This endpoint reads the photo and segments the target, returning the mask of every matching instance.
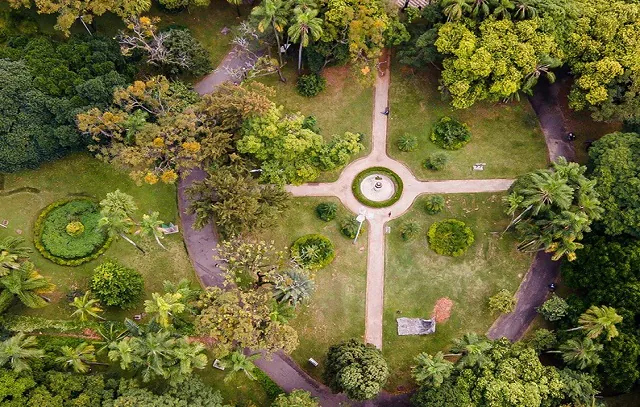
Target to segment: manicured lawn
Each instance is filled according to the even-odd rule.
[[[410,368],[416,355],[421,352],[432,353],[447,349],[453,339],[471,331],[485,333],[496,317],[487,308],[488,297],[505,288],[514,293],[531,262],[531,255],[519,253],[515,250],[515,241],[509,233],[500,235],[508,223],[501,204],[501,194],[470,194],[466,195],[446,195],[446,209],[438,215],[427,215],[424,206],[425,196],[418,198],[408,213],[390,223],[391,233],[387,239],[387,251],[385,275],[385,303],[383,352],[390,364],[392,371],[387,387],[391,392],[411,386]],[[426,231],[432,223],[447,218],[456,218],[465,222],[475,233],[475,242],[463,256],[455,258],[438,255],[427,247]],[[435,334],[424,336],[397,336],[396,317],[414,317],[429,318],[437,300],[445,296],[453,301],[450,320],[437,325]],[[404,242],[400,237],[399,226],[409,220],[418,222],[421,227],[420,235],[411,242]]]
[[[519,102],[504,104],[480,103],[467,110],[458,110],[451,108],[447,101],[442,101],[442,96],[438,89],[439,71],[432,69],[425,73],[410,74],[397,63],[392,68],[392,74],[389,98],[390,110],[388,136],[388,152],[390,156],[407,164],[417,177],[424,180],[435,179],[506,178],[512,178],[532,170],[545,167],[547,163],[547,149],[535,114],[525,97]],[[436,151],[444,151],[429,140],[433,124],[443,116],[451,116],[469,125],[471,132],[471,141],[462,149],[455,151],[446,151],[450,159],[446,167],[440,171],[432,171],[424,168],[423,163],[430,154]],[[400,152],[397,147],[398,139],[406,134],[417,136],[419,145],[415,152]],[[472,171],[474,163],[486,163],[485,171]]]
[[[366,232],[360,235],[357,245],[353,245],[352,241],[342,236],[339,230],[338,221],[347,215],[348,211],[334,198],[296,198],[291,207],[278,221],[276,226],[255,236],[266,241],[274,241],[277,247],[290,246],[297,237],[312,233],[319,233],[329,237],[335,246],[336,254],[335,260],[328,266],[315,272],[315,291],[311,300],[307,305],[302,305],[298,315],[291,324],[299,332],[300,344],[292,357],[313,376],[319,378],[321,374],[323,361],[329,346],[346,339],[353,338],[362,339],[364,332],[364,318],[366,267],[366,251],[367,237]],[[315,208],[319,202],[338,202],[339,210],[336,220],[329,222],[322,221],[315,215]],[[307,362],[311,356],[321,363],[320,367],[312,369]]]
[[[261,82],[273,87],[276,91],[275,102],[285,107],[285,111],[300,112],[307,116],[311,115],[315,116],[322,135],[327,139],[334,135],[346,132],[360,133],[364,135],[363,143],[366,149],[357,156],[360,157],[366,155],[370,149],[370,145],[372,126],[373,88],[365,88],[358,84],[352,77],[348,66],[329,67],[324,70],[321,75],[327,79],[327,85],[325,90],[317,96],[310,98],[299,95],[296,90],[296,81],[297,75],[293,61],[289,61],[285,68],[286,83],[281,82],[276,75],[259,78]],[[342,169],[338,169],[321,175],[320,181],[332,181],[337,179]]]

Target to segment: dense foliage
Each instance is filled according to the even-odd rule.
[[[280,394],[274,401],[271,405],[271,407],[318,407],[320,406],[317,400],[308,392],[301,390],[295,390],[288,394]]]
[[[322,92],[326,87],[326,79],[320,75],[315,73],[311,73],[313,74],[301,75],[297,80],[296,85],[296,89],[299,94],[306,97],[311,97],[316,96]]]
[[[488,305],[490,310],[494,312],[509,313],[514,311],[516,306],[516,300],[514,295],[509,290],[503,289],[495,294],[489,298]]]
[[[293,259],[304,267],[311,269],[317,269],[325,267],[332,262],[335,256],[335,250],[333,244],[330,239],[322,235],[316,234],[311,234],[300,237],[296,240],[291,247],[291,256]]]
[[[424,163],[424,167],[431,170],[436,171],[443,170],[449,160],[449,156],[444,152],[434,152],[428,156]]]
[[[371,344],[364,344],[354,339],[331,346],[328,351],[324,374],[324,378],[333,391],[343,392],[349,397],[355,400],[366,400],[375,397],[382,389],[389,375],[389,369],[381,351]]]
[[[358,229],[361,225],[354,216],[350,216],[344,218],[340,223],[340,230],[342,234],[346,237],[350,239],[355,239]],[[364,228],[364,225],[361,227]]]
[[[569,310],[569,306],[565,300],[554,293],[551,297],[544,302],[537,310],[547,321],[557,321],[561,319],[567,315]]]
[[[336,218],[337,210],[337,204],[329,202],[324,202],[319,204],[316,208],[316,213],[319,218],[323,221],[328,222]]]
[[[121,265],[112,260],[108,260],[103,263],[94,269],[91,279],[90,286],[91,290],[103,305],[125,309],[132,308],[140,298],[143,292],[144,284],[142,275],[135,270]]]
[[[475,240],[472,230],[461,221],[456,219],[445,219],[445,220],[433,223],[429,229],[427,235],[430,248],[439,254],[455,257],[462,256]]]
[[[448,150],[456,150],[461,148],[470,141],[471,137],[470,131],[467,125],[454,119],[446,116],[439,119],[434,126],[430,138],[436,145]]]
[[[406,134],[401,136],[397,142],[397,146],[400,151],[407,152],[411,152],[416,150],[418,146],[418,141],[417,137],[413,135]]]
[[[441,195],[431,195],[426,198],[425,203],[425,208],[426,212],[430,215],[434,215],[440,213],[445,207],[445,198]]]

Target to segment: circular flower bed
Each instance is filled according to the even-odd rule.
[[[310,269],[317,269],[322,268],[331,263],[335,257],[335,252],[334,247],[330,239],[322,235],[316,234],[310,234],[298,238],[293,244],[291,248],[291,256],[301,265]]]
[[[455,257],[459,256],[465,253],[466,251],[474,241],[474,235],[470,228],[466,226],[464,222],[456,219],[446,219],[432,224],[428,231],[428,241],[432,250],[439,254]]]
[[[399,200],[402,194],[403,186],[402,180],[395,172],[383,167],[372,167],[360,172],[355,178],[352,184],[352,191],[357,200],[361,203],[369,207],[376,208],[386,207],[390,206]],[[379,201],[372,200],[368,198],[362,193],[361,186],[362,182],[369,176],[379,174],[387,177],[394,183],[394,192],[391,197],[385,200]]]
[[[95,259],[105,251],[111,242],[111,238],[104,232],[99,230],[98,223],[101,216],[98,205],[89,199],[75,199],[68,201],[55,202],[44,209],[39,216],[34,227],[34,236],[35,246],[44,257],[58,264],[68,266],[76,266]]]

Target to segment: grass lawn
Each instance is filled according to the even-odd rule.
[[[392,73],[389,98],[390,110],[388,136],[388,152],[390,156],[407,164],[417,178],[425,180],[434,179],[505,178],[510,178],[547,165],[547,150],[535,113],[526,99],[508,104],[498,104],[480,103],[467,110],[457,110],[452,108],[447,101],[443,101],[438,88],[439,71],[432,69],[425,73],[411,74],[397,64],[392,69]],[[443,116],[453,117],[469,125],[472,134],[470,142],[460,150],[454,151],[442,150],[429,140],[433,124]],[[445,168],[440,171],[432,171],[424,168],[423,163],[428,156],[435,151],[446,151],[450,159]],[[417,136],[419,145],[415,152],[400,152],[397,147],[398,139],[406,134]],[[485,171],[472,171],[474,163],[486,163]]]
[[[391,222],[392,233],[388,236],[385,278],[385,300],[383,352],[393,372],[386,387],[391,391],[401,390],[411,386],[410,369],[414,357],[421,352],[434,353],[448,348],[452,340],[467,332],[485,333],[497,316],[490,313],[487,305],[488,297],[505,288],[515,293],[531,262],[531,255],[519,253],[515,250],[515,241],[510,234],[500,235],[508,223],[508,219],[503,213],[500,194],[466,194],[462,195],[446,195],[446,208],[439,215],[428,215],[424,209],[425,196],[419,197],[407,214]],[[425,234],[432,222],[446,218],[456,218],[464,221],[475,233],[475,242],[463,256],[456,258],[441,256],[429,249]],[[416,317],[429,318],[437,299],[447,297],[453,301],[450,320],[437,325],[435,335],[398,337],[396,317]],[[411,242],[403,242],[398,231],[401,224],[409,220],[418,222],[421,227],[420,235]]]
[[[297,330],[301,343],[292,357],[313,376],[320,379],[323,361],[329,346],[346,339],[353,338],[363,339],[364,331],[364,318],[366,271],[366,247],[367,237],[366,233],[361,233],[356,246],[339,232],[338,222],[350,213],[334,198],[296,198],[289,209],[277,222],[277,226],[259,234],[256,238],[274,242],[279,247],[290,246],[295,239],[306,234],[319,233],[329,237],[334,244],[336,252],[335,260],[328,266],[315,272],[315,291],[309,304],[302,305],[298,315],[292,322],[292,326]],[[315,208],[319,202],[337,202],[339,209],[336,220],[329,222],[322,221],[315,215]],[[311,356],[322,364],[318,368],[311,368],[307,362]]]
[[[322,135],[327,139],[334,135],[346,132],[361,133],[365,136],[363,142],[366,148],[357,157],[365,156],[370,150],[370,145],[372,126],[373,88],[365,88],[358,84],[352,77],[348,66],[329,67],[322,71],[322,75],[327,81],[327,88],[317,96],[310,98],[299,95],[296,90],[296,81],[295,62],[290,60],[285,69],[284,75],[287,80],[286,84],[280,81],[277,75],[261,77],[259,81],[272,87],[276,90],[275,103],[284,106],[286,111],[295,112],[300,112],[305,115],[312,115],[316,117]],[[342,168],[322,174],[319,181],[332,181],[337,179]]]

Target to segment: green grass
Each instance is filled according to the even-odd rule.
[[[315,290],[309,303],[302,305],[296,318],[291,323],[298,333],[301,343],[291,356],[314,377],[320,378],[323,361],[329,346],[346,339],[353,338],[362,339],[364,332],[364,299],[366,276],[366,255],[367,237],[366,232],[360,234],[357,245],[353,245],[351,241],[340,234],[338,223],[350,213],[334,198],[296,198],[289,209],[277,221],[276,226],[255,236],[266,241],[274,241],[277,247],[289,247],[295,239],[306,234],[317,233],[327,236],[335,246],[336,256],[333,262],[325,268],[315,271]],[[327,201],[335,202],[339,207],[336,219],[330,222],[325,222],[316,217],[315,209],[318,203]],[[311,356],[322,364],[317,368],[309,367],[308,360]]]
[[[284,70],[284,75],[287,80],[286,84],[278,80],[278,75],[273,75],[260,78],[261,82],[274,88],[276,92],[274,100],[276,104],[283,106],[287,112],[300,112],[307,116],[312,115],[316,117],[321,133],[328,140],[332,135],[341,134],[345,132],[361,133],[365,136],[363,142],[365,149],[357,157],[365,156],[370,151],[372,124],[373,94],[373,88],[365,88],[358,84],[352,77],[348,66],[331,67],[324,69],[321,75],[327,79],[327,88],[317,96],[310,98],[299,95],[296,90],[296,82],[295,61],[290,60]],[[332,181],[337,179],[343,168],[322,174],[318,181]]]
[[[407,164],[417,178],[425,180],[438,179],[510,178],[547,165],[547,149],[535,113],[526,99],[508,104],[498,104],[480,103],[467,110],[454,110],[442,97],[438,89],[439,72],[433,69],[425,73],[409,74],[396,66],[392,71],[390,91],[390,110],[388,136],[388,152],[390,156]],[[468,124],[472,134],[470,142],[460,150],[450,151],[442,150],[429,140],[433,124],[443,116],[450,116]],[[423,168],[423,163],[428,156],[435,151],[446,151],[450,159],[442,171],[434,171]],[[401,152],[397,146],[398,139],[406,134],[415,135],[419,142],[418,150],[411,152]],[[474,163],[486,163],[485,171],[472,171]]]
[[[425,197],[419,197],[407,214],[391,222],[391,233],[387,239],[387,253],[385,275],[385,300],[383,352],[393,372],[387,385],[390,392],[411,386],[410,369],[414,357],[421,352],[432,353],[447,349],[453,339],[469,331],[485,333],[497,316],[491,314],[488,308],[488,297],[505,288],[514,293],[531,262],[531,256],[516,252],[514,239],[510,234],[500,235],[508,223],[508,219],[503,213],[500,194],[470,194],[466,195],[446,195],[446,208],[438,215],[427,215],[424,209]],[[427,246],[426,231],[433,222],[452,217],[464,221],[474,232],[475,242],[463,256],[455,258],[438,255]],[[437,325],[435,334],[423,336],[397,336],[396,317],[414,317],[429,318],[437,299],[447,297],[453,301],[450,320]],[[400,237],[399,226],[409,220],[418,222],[421,227],[420,235],[411,242],[404,242]]]

